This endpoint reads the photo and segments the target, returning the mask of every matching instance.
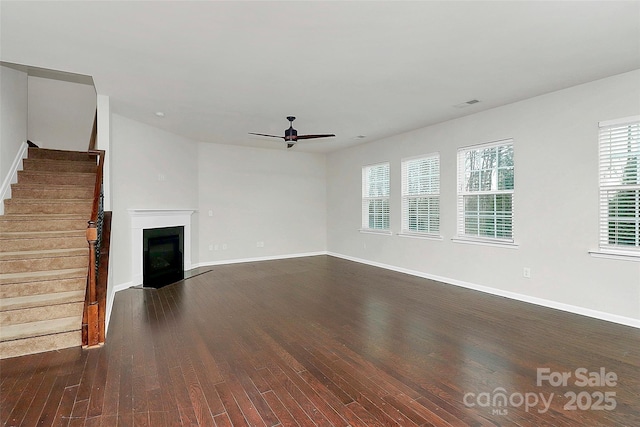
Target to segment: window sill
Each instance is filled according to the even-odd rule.
[[[462,237],[457,237],[452,239],[452,242],[457,243],[475,245],[497,247],[511,249],[518,249],[519,245],[513,242],[494,240],[474,239]]]
[[[622,251],[606,250],[602,249],[600,250],[595,250],[589,251],[590,255],[596,258],[601,258],[619,260],[636,262],[640,262],[640,253],[628,251]]]
[[[369,234],[388,235],[392,235],[392,232],[389,230],[368,229],[359,229],[359,232]]]
[[[422,233],[405,232],[401,232],[397,234],[399,237],[408,238],[412,238],[430,240],[435,240],[442,241],[443,237],[439,235]]]

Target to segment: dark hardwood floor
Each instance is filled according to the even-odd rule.
[[[70,349],[0,361],[2,426],[246,426],[417,426],[546,426],[640,426],[640,330],[484,294],[326,256],[303,258],[211,267],[211,271],[160,289],[129,289],[116,294],[106,345],[93,350]],[[539,369],[549,369],[546,377],[537,385]],[[566,385],[556,382],[564,372],[570,372]],[[580,386],[586,376],[589,385]]]

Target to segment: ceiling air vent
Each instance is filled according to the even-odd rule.
[[[476,99],[474,99],[467,101],[453,106],[456,108],[465,108],[475,104],[479,103],[480,101]]]

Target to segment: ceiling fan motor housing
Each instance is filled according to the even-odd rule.
[[[285,141],[296,141],[297,139],[297,130],[291,127],[285,130],[285,138],[284,136]]]

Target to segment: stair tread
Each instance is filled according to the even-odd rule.
[[[24,160],[31,162],[35,162],[52,163],[56,164],[69,163],[85,163],[89,164],[96,165],[96,160],[88,158],[86,159],[60,159],[40,158],[28,158]]]
[[[92,175],[96,175],[96,172],[76,171],[58,171],[36,170],[31,169],[27,170],[22,169],[24,170],[18,172],[30,174],[45,175],[71,175],[75,176],[80,175],[85,175],[89,176]]]
[[[42,184],[30,183],[16,183],[12,184],[12,188],[25,188],[32,189],[51,190],[55,189],[56,190],[61,189],[66,190],[66,189],[89,188],[94,188],[94,185],[86,184],[48,184],[44,187]]]
[[[86,235],[86,228],[81,229],[62,230],[56,231],[36,231],[28,232],[24,231],[20,232],[0,232],[0,240],[5,239],[40,239],[49,238],[72,237],[78,237]]]
[[[37,281],[46,280],[50,278],[69,278],[86,276],[87,272],[87,268],[71,268],[73,269],[50,270],[35,271],[31,272],[7,273],[0,274],[0,284],[5,283],[15,283],[11,280],[30,281]]]
[[[28,203],[57,204],[85,202],[93,203],[93,198],[88,198],[66,199],[50,199],[36,198],[32,199],[30,198],[28,199],[11,199],[5,200],[5,202],[10,201],[8,202],[15,203]]]
[[[88,151],[66,150],[52,148],[34,147],[29,147],[28,151],[30,152],[28,153],[45,153],[60,154],[64,155],[69,154],[76,154],[89,155]]]
[[[47,221],[52,220],[73,220],[84,219],[85,217],[84,215],[76,214],[47,214],[37,213],[33,214],[25,213],[17,213],[15,214],[5,214],[0,216],[0,220],[17,220],[15,221],[24,220],[43,220]]]
[[[72,331],[53,334],[43,336],[26,338],[3,342],[0,342],[0,359],[5,359],[30,354],[58,350],[71,347],[78,347],[82,345],[82,334],[80,329]]]
[[[51,319],[20,324],[3,326],[0,330],[0,341],[7,341],[25,338],[29,338],[77,330],[81,329],[81,319],[76,316],[57,319]]]
[[[4,252],[0,252],[0,260],[17,259],[40,258],[46,258],[62,256],[83,256],[87,254],[89,249],[88,247],[70,248],[50,249]]]
[[[85,294],[85,288],[80,289],[82,290],[57,292],[51,293],[22,296],[10,297],[0,299],[0,311],[9,311],[27,308],[40,307],[47,305],[54,305],[65,304],[75,302],[84,302]]]

